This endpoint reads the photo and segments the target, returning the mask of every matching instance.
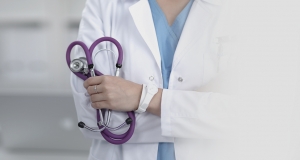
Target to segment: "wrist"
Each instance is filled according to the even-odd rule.
[[[139,106],[135,112],[140,113],[142,113],[146,111],[149,106],[149,105],[153,98],[157,93],[158,92],[158,88],[155,85],[151,84],[146,84],[148,85],[143,84],[143,89],[141,94],[140,103],[139,101]]]
[[[143,86],[143,85],[138,84],[136,88],[136,97],[138,97],[134,105],[134,107],[133,111],[137,110],[138,109],[142,94]]]
[[[149,113],[159,116],[161,115],[161,101],[163,90],[164,89],[159,88],[157,94],[154,95],[156,96],[154,96],[149,104],[149,105],[146,111]]]

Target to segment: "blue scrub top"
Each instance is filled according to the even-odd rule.
[[[169,84],[169,79],[172,67],[173,57],[183,29],[185,23],[192,5],[193,0],[191,0],[176,18],[172,25],[170,27],[165,15],[156,1],[157,0],[149,0],[149,4],[151,9],[153,19],[155,27],[157,39],[159,47],[161,58],[161,65],[163,81],[163,88],[167,89]],[[159,143],[158,150],[157,160],[175,160],[174,143]]]

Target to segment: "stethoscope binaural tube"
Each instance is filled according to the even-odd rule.
[[[88,53],[90,54],[88,59],[87,60],[89,64],[92,64],[92,54],[96,46],[102,42],[107,41],[111,42],[117,47],[118,53],[119,53],[117,62],[116,66],[117,68],[121,68],[122,67],[123,55],[123,50],[119,42],[113,38],[109,37],[103,37],[98,39],[91,45],[91,46]]]
[[[70,64],[71,64],[71,59],[70,57],[72,48],[77,45],[81,46],[85,53],[86,57],[87,64],[90,71],[88,74],[85,74],[77,72],[73,72],[75,75],[84,80],[85,80],[90,77],[95,75],[99,76],[103,75],[103,74],[95,69],[94,70],[94,65],[92,61],[92,56],[93,52],[97,45],[101,43],[101,42],[108,41],[114,43],[118,50],[119,55],[118,58],[116,66],[117,68],[116,75],[118,75],[119,70],[122,66],[123,56],[123,51],[121,46],[119,42],[113,38],[109,37],[103,37],[98,39],[92,44],[90,48],[87,47],[84,43],[80,41],[76,41],[70,44],[67,50],[66,56],[66,60],[69,67],[72,71]],[[96,112],[97,122],[102,122],[100,123],[104,125],[101,125],[97,123],[99,130],[98,130],[102,135],[104,139],[113,144],[122,144],[126,142],[132,137],[135,127],[135,117],[134,112],[127,112],[127,113],[129,117],[126,121],[126,123],[130,125],[129,129],[124,134],[118,135],[111,133],[104,122],[103,118],[99,115],[103,113],[98,108]],[[91,131],[97,131],[93,129],[92,129],[84,124],[83,122],[79,122],[78,126],[81,128],[85,128]]]

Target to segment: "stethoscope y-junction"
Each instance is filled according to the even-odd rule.
[[[113,43],[117,48],[119,54],[116,66],[116,71],[115,76],[119,76],[119,72],[122,65],[123,55],[123,51],[121,46],[119,42],[113,38],[109,37],[103,37],[98,39],[92,44],[89,49],[84,43],[80,41],[76,41],[70,44],[67,50],[66,55],[66,60],[69,67],[72,72],[77,76],[83,80],[85,80],[91,77],[104,75],[101,72],[96,70],[94,65],[92,55],[93,57],[93,52],[97,45],[103,42],[108,41]],[[79,122],[78,125],[80,128],[84,128],[89,130],[93,132],[100,132],[105,140],[113,144],[122,144],[128,141],[132,137],[135,127],[135,117],[134,112],[127,112],[128,116],[124,123],[123,123],[117,127],[109,127],[111,116],[111,110],[107,109],[100,109],[102,110],[96,109],[97,124],[98,128],[93,128],[89,127],[82,122]],[[75,59],[71,61],[71,54],[72,48],[77,45],[78,45],[82,48],[84,52],[86,57],[82,57]],[[124,133],[120,135],[113,134],[111,131],[115,131],[127,125],[130,125],[129,129]],[[97,52],[94,57],[99,53]]]

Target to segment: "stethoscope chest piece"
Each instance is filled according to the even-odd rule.
[[[72,60],[73,61],[69,64],[71,65],[69,66],[71,71],[74,72],[81,72],[85,74],[88,74],[89,70],[88,71],[88,66],[87,61],[85,57],[80,57],[80,58]]]

